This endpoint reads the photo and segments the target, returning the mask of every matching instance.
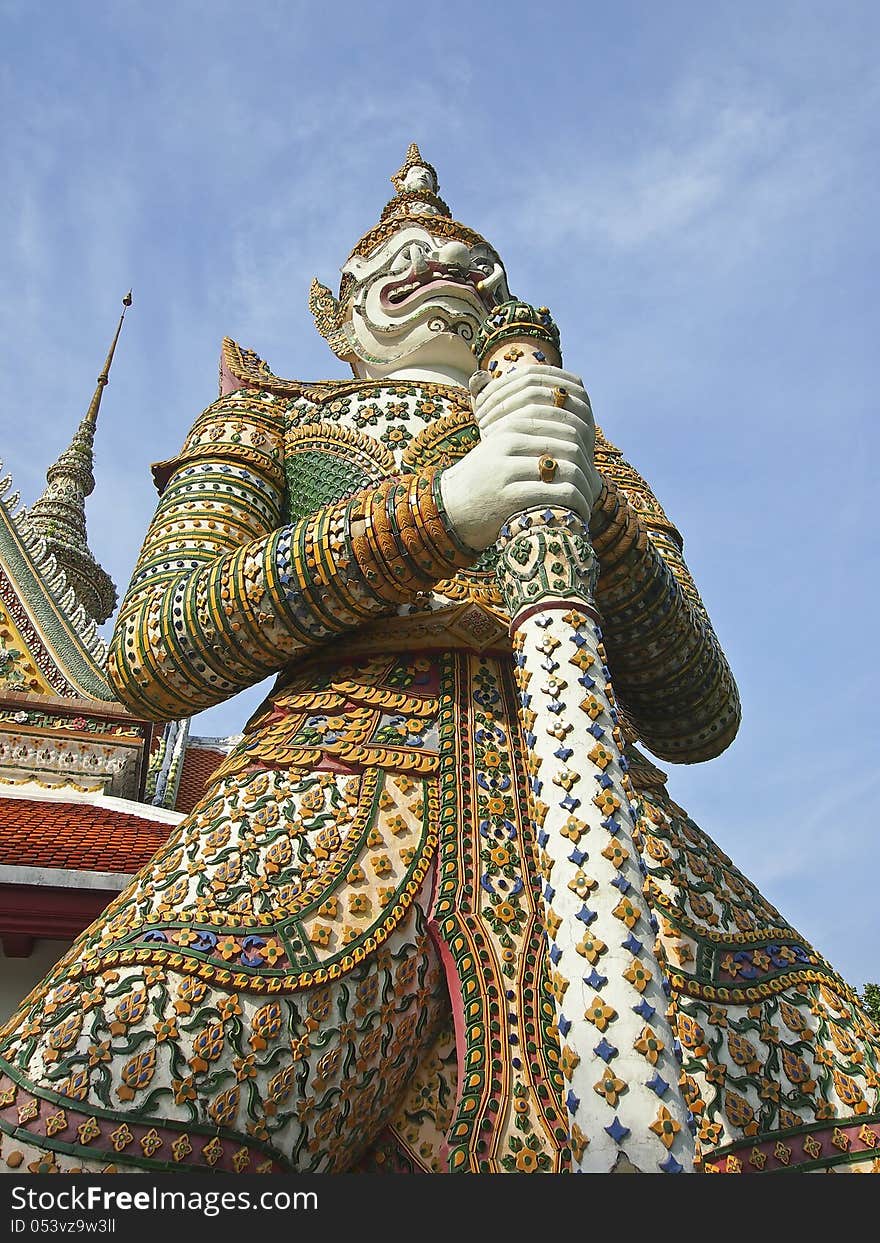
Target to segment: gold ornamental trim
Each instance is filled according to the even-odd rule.
[[[191,975],[209,984],[235,988],[240,992],[255,994],[290,994],[334,981],[349,973],[393,934],[412,906],[432,865],[438,846],[437,824],[439,809],[439,793],[434,782],[426,788],[425,810],[421,848],[406,881],[402,885],[389,912],[381,922],[366,929],[361,941],[336,961],[310,970],[280,974],[276,976],[251,976],[204,961],[189,959],[181,953],[157,948],[133,947],[108,951],[73,964],[64,975],[71,980],[103,975],[120,965],[137,964],[161,965],[185,975]]]
[[[344,452],[346,461],[350,461],[353,454],[356,464],[377,468],[379,472],[378,479],[397,471],[393,453],[384,445],[364,433],[327,421],[317,421],[291,427],[285,434],[285,454],[292,454],[315,451],[332,454],[337,447]]]

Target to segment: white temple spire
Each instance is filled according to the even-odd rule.
[[[111,578],[97,562],[88,545],[86,526],[85,499],[94,491],[93,458],[94,437],[103,391],[109,381],[109,374],[127,308],[132,304],[130,290],[123,299],[123,308],[90,404],[70,443],[47,471],[47,485],[41,496],[27,511],[26,518],[33,532],[45,541],[46,547],[63,570],[76,597],[88,616],[100,624],[107,620],[116,606],[117,594]]]

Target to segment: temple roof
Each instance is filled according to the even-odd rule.
[[[26,515],[17,511],[18,494],[5,495],[12,484],[9,475],[0,484],[0,654],[0,682],[6,689],[106,701],[114,698],[103,673],[107,647],[98,633],[95,618],[88,615],[55,556]]]
[[[16,797],[0,797],[0,838],[3,844],[3,865],[7,870],[10,866],[133,874],[151,858],[167,839],[173,823],[128,813],[109,806],[85,802]]]
[[[191,739],[185,749],[173,808],[178,812],[190,813],[203,796],[209,780],[213,773],[227,757],[230,748],[229,741],[221,739],[212,744],[212,740]]]

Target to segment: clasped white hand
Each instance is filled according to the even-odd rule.
[[[477,373],[471,384],[475,417],[481,432],[481,441],[467,455],[441,474],[441,491],[446,511],[460,539],[478,551],[494,543],[503,524],[517,513],[532,507],[550,504],[571,509],[587,520],[602,483],[593,463],[595,429],[590,403],[580,377],[550,365],[528,365],[483,385],[483,373]],[[551,480],[542,479],[539,463],[546,455],[555,460],[556,469]],[[554,405],[554,391],[563,388],[567,394],[564,406]]]

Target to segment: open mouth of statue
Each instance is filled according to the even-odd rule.
[[[470,272],[460,267],[433,262],[429,262],[423,270],[416,272],[411,269],[407,275],[384,286],[380,296],[380,303],[388,309],[399,309],[431,288],[439,293],[445,289],[456,290],[464,287],[475,294],[490,309],[494,302],[489,294],[476,288],[483,275],[478,272]]]

